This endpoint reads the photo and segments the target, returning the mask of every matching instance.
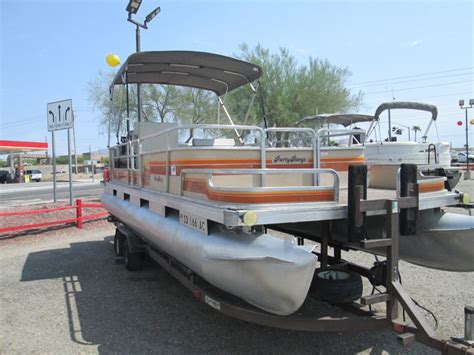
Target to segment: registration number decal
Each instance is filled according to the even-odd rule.
[[[184,213],[180,211],[179,216],[180,223],[197,230],[207,235],[208,234],[208,230],[207,219],[202,218],[188,213]]]

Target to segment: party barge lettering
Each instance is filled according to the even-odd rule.
[[[273,163],[283,163],[287,164],[298,163],[304,163],[306,162],[306,158],[300,157],[298,157],[295,155],[291,157],[282,157],[279,155],[273,159]]]

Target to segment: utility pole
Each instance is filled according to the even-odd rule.
[[[92,175],[92,182],[94,182],[94,166],[92,158],[91,145],[89,145],[89,149],[90,163]]]
[[[459,104],[460,108],[465,110],[465,127],[466,139],[465,143],[466,151],[466,172],[464,176],[465,181],[466,180],[470,180],[469,159],[469,125],[468,114],[468,110],[473,108],[474,104],[474,99],[470,99],[469,102],[469,106],[464,106],[464,100],[459,100]]]

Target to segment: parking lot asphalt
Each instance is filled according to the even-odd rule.
[[[98,230],[83,230],[69,229],[59,236],[49,237],[31,236],[24,239],[0,241],[0,353],[173,353],[313,353],[364,354],[401,353],[435,353],[419,343],[404,347],[398,343],[395,333],[388,330],[350,333],[315,333],[279,330],[246,323],[226,317],[194,299],[191,294],[165,271],[151,261],[144,270],[133,273],[126,270],[124,266],[115,264],[112,242],[113,228],[106,227]]]
[[[53,202],[53,187],[52,182],[39,182],[41,183],[19,184],[0,185],[0,200],[2,203],[2,207],[6,207]],[[100,181],[90,182],[84,182],[74,182],[73,191],[73,198],[97,197],[101,195],[103,191],[103,185]],[[64,201],[69,200],[69,184],[62,182],[57,184],[57,201]]]

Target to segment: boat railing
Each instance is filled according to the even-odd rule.
[[[317,140],[316,141],[316,146],[315,150],[316,154],[316,167],[320,168],[321,152],[321,146],[322,138],[349,136],[349,146],[353,145],[352,144],[352,136],[357,135],[361,135],[361,141],[365,141],[365,137],[366,131],[359,129],[334,129],[322,128],[317,131],[316,136]]]
[[[152,133],[134,139],[116,146],[112,148],[111,156],[114,168],[126,168],[128,171],[128,183],[137,186],[143,187],[144,164],[142,164],[145,155],[161,153],[166,153],[166,159],[165,167],[166,175],[166,191],[169,192],[170,184],[170,155],[172,151],[183,147],[178,144],[180,131],[191,130],[201,130],[205,131],[216,130],[243,131],[247,130],[257,135],[259,139],[258,145],[260,152],[260,169],[265,173],[259,173],[261,180],[262,186],[265,186],[266,172],[266,161],[267,149],[269,142],[268,136],[274,133],[298,133],[304,139],[310,139],[313,159],[313,185],[319,185],[319,174],[316,169],[320,169],[321,145],[321,136],[329,137],[344,136],[358,134],[365,134],[363,130],[354,129],[350,130],[335,130],[321,129],[316,133],[312,128],[295,128],[291,127],[285,128],[270,128],[264,129],[258,126],[242,125],[195,124],[185,124],[171,127]],[[161,137],[163,138],[161,146],[156,149],[145,150],[146,142],[152,139],[156,139]],[[224,146],[206,146],[205,149],[220,149]],[[138,170],[142,177],[137,180],[135,177]],[[195,146],[185,145],[185,147],[191,148],[201,148]],[[178,132],[178,139],[176,136],[170,137]],[[274,169],[280,172],[283,169]],[[231,146],[237,149],[238,147]]]
[[[268,141],[268,133],[276,132],[283,133],[295,133],[306,134],[311,140],[311,146],[313,158],[313,168],[315,169],[320,168],[319,161],[317,158],[317,144],[318,138],[316,133],[313,129],[309,128],[292,128],[282,127],[276,128],[269,128],[265,129],[266,136]],[[313,177],[314,184],[317,185],[318,183],[318,174],[314,174]]]
[[[334,191],[334,201],[338,203],[339,199],[340,179],[338,172],[333,169],[313,169],[298,169],[297,174],[310,174],[315,175],[328,174],[333,176],[333,185],[318,186],[315,181],[312,186],[265,186],[265,179],[261,179],[262,183],[261,186],[253,187],[233,187],[215,186],[212,179],[216,175],[258,175],[262,176],[271,175],[295,175],[295,169],[182,169],[180,177],[181,179],[179,193],[182,197],[185,191],[184,186],[186,175],[193,174],[198,174],[207,175],[207,184],[213,191],[218,192],[252,193],[265,192],[288,191]]]

